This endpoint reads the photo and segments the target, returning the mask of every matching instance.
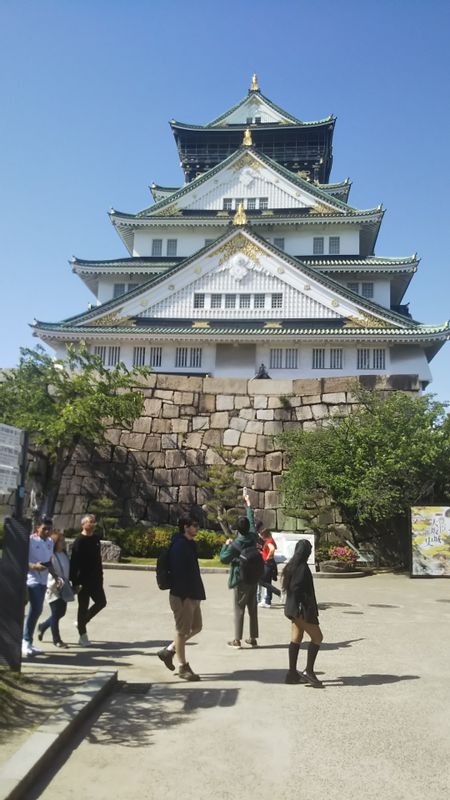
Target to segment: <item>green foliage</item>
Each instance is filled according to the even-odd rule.
[[[154,528],[143,529],[142,527],[123,530],[119,531],[114,541],[122,548],[122,555],[148,558],[157,557],[163,548],[169,545],[173,536],[177,529],[170,526],[159,526]],[[197,551],[199,558],[211,558],[219,552],[226,539],[224,535],[213,531],[200,529],[197,534],[196,539]]]
[[[117,529],[119,519],[122,513],[120,506],[113,500],[109,498],[100,498],[90,502],[88,511],[95,515],[98,525],[96,530],[101,534],[101,538],[115,541],[114,529]]]
[[[143,394],[139,389],[139,378],[149,372],[143,368],[137,368],[130,371],[121,363],[109,369],[104,367],[99,357],[90,354],[85,346],[78,348],[68,347],[66,360],[55,359],[39,346],[34,349],[22,349],[19,365],[16,369],[6,372],[0,384],[0,418],[4,422],[29,431],[32,451],[45,461],[47,467],[43,482],[43,495],[52,493],[54,502],[64,469],[69,462],[77,445],[81,444],[90,447],[104,443],[108,427],[115,425],[129,428],[143,410]]]
[[[294,514],[319,491],[325,491],[339,506],[347,519],[354,525],[376,526],[398,517],[406,517],[410,506],[423,503],[448,503],[450,496],[450,421],[446,413],[446,404],[439,403],[429,396],[415,397],[399,392],[392,392],[386,396],[360,389],[355,389],[360,405],[353,414],[343,419],[332,419],[330,425],[313,431],[289,430],[278,438],[289,456],[289,468],[281,483],[286,507]]]
[[[207,478],[198,485],[204,488],[207,495],[206,501],[203,507],[206,512],[208,521],[214,524],[219,524],[226,536],[230,536],[232,527],[239,514],[239,507],[243,506],[241,490],[236,480],[237,463],[242,457],[245,451],[238,449],[221,446],[213,449],[218,459],[218,463],[207,467]]]
[[[290,410],[292,406],[291,405],[290,396],[286,395],[281,395],[279,398],[283,408],[286,410]]]

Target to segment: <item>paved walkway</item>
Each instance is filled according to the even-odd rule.
[[[449,790],[449,743],[450,583],[444,580],[416,580],[387,574],[360,579],[332,579],[315,581],[325,641],[317,661],[317,671],[325,682],[325,690],[285,685],[288,627],[281,608],[260,611],[260,649],[235,651],[225,647],[232,634],[231,593],[225,588],[225,575],[205,575],[208,599],[204,605],[204,631],[188,650],[189,661],[204,679],[198,684],[186,684],[170,674],[154,653],[171,637],[172,625],[167,593],[157,590],[153,573],[110,571],[106,573],[108,606],[90,627],[90,635],[97,645],[87,652],[75,648],[64,653],[47,646],[53,662],[115,667],[127,686],[107,700],[92,726],[86,727],[54,776],[26,798],[108,800],[112,797],[202,800],[254,800],[332,800],[336,799],[442,800]],[[63,638],[74,642],[73,609],[61,626]]]

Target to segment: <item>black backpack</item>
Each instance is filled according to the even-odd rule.
[[[160,590],[166,590],[171,589],[171,584],[170,561],[169,557],[170,551],[170,546],[169,546],[162,549],[157,559],[156,568],[156,578],[157,584]]]
[[[246,545],[241,545],[234,542],[232,546],[239,552],[240,578],[240,582],[249,585],[255,585],[263,578],[264,572],[264,561],[260,551],[255,544]]]

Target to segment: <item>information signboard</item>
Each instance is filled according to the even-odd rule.
[[[436,506],[411,507],[411,541],[412,545],[411,576],[416,577],[450,577],[450,507]]]
[[[20,471],[23,455],[23,446],[24,434],[22,430],[18,428],[0,423],[0,492],[5,494],[16,489],[20,482]]]
[[[284,564],[293,556],[297,542],[302,539],[307,539],[310,543],[312,548],[311,553],[308,559],[308,564],[312,572],[315,572],[315,538],[314,534],[286,532],[284,531],[271,533],[277,545],[277,549],[275,555],[275,559],[278,564]]]

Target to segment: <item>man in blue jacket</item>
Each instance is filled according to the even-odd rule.
[[[170,645],[159,652],[158,656],[170,670],[174,671],[173,659],[175,652],[180,665],[178,674],[180,678],[189,681],[200,681],[200,676],[193,672],[185,656],[185,642],[200,632],[202,628],[201,601],[206,599],[205,591],[201,577],[195,540],[198,530],[198,523],[192,517],[186,517],[179,520],[179,532],[174,535],[169,549],[169,569],[171,581],[170,598],[170,605],[174,616],[176,631],[175,639]]]

